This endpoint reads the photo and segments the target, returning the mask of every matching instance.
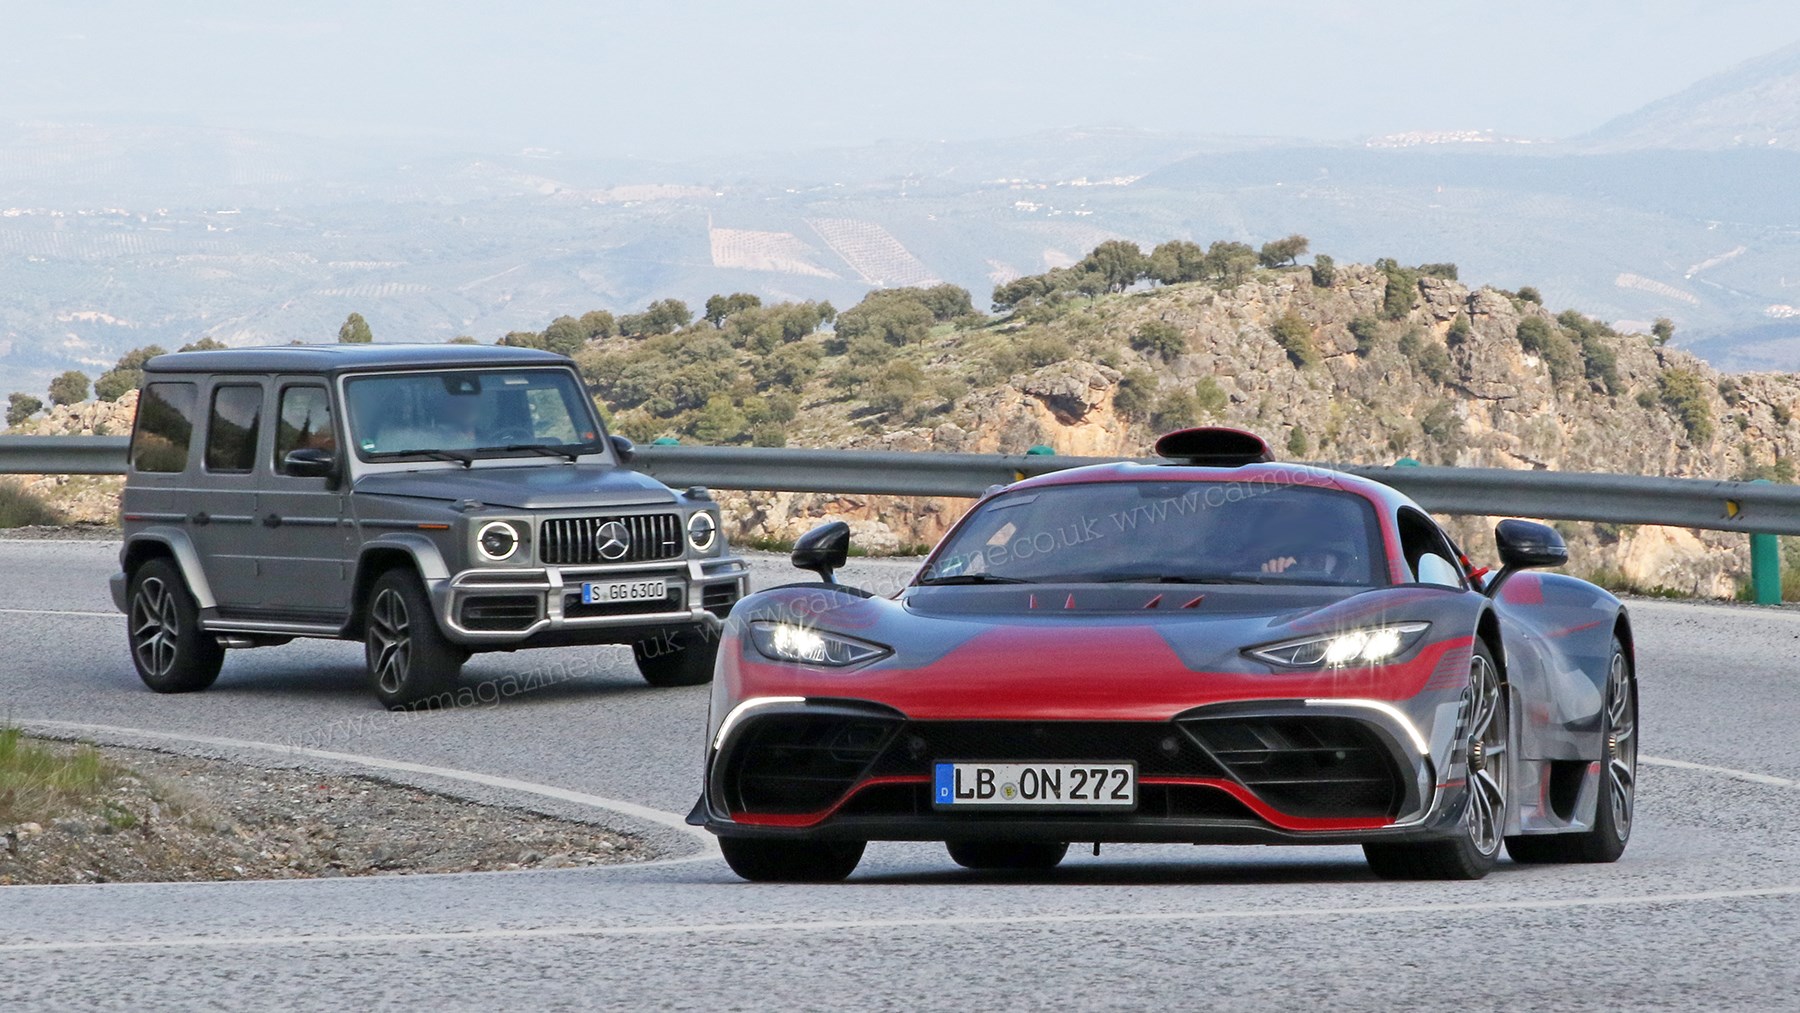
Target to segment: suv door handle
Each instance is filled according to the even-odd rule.
[[[263,525],[270,528],[280,527],[283,522],[281,516],[276,513],[270,513],[263,518]]]
[[[209,524],[211,520],[210,515],[205,511],[198,511],[191,515],[189,519],[191,523],[197,526],[203,526]]]

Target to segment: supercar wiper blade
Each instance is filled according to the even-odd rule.
[[[1089,579],[1097,583],[1206,584],[1242,584],[1253,585],[1262,581],[1252,578],[1223,575],[1193,575],[1150,573],[1143,574],[1111,575],[1097,576]]]
[[[958,575],[924,578],[916,582],[921,585],[941,586],[954,585],[1008,584],[1025,584],[1034,582],[1024,579],[985,574],[960,574]]]

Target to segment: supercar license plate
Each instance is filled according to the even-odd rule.
[[[935,764],[933,799],[935,808],[1018,807],[1041,809],[1134,809],[1136,805],[1136,764],[1125,762],[1073,763],[998,763],[942,762]]]
[[[659,601],[667,597],[667,580],[649,580],[605,582],[583,582],[582,587],[582,602],[587,605],[641,601]]]

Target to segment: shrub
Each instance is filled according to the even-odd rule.
[[[864,389],[864,398],[869,407],[879,412],[894,413],[901,411],[918,398],[925,388],[925,376],[919,366],[906,360],[896,360],[890,362],[871,376]]]
[[[1325,254],[1319,254],[1314,257],[1314,263],[1311,268],[1311,279],[1314,286],[1321,288],[1331,288],[1335,282],[1335,263],[1333,258]]]
[[[717,394],[708,399],[703,407],[690,413],[685,426],[686,432],[699,442],[708,445],[721,445],[740,441],[745,435],[748,420],[727,395]]]
[[[62,520],[57,511],[39,495],[14,482],[0,480],[0,528],[12,528],[24,526],[48,526],[60,524]]]
[[[1061,335],[1046,330],[1030,335],[1016,345],[1017,352],[1028,367],[1037,368],[1066,360],[1074,356],[1074,351],[1069,341]]]
[[[1114,406],[1119,413],[1130,419],[1139,419],[1148,415],[1156,398],[1157,384],[1156,377],[1146,369],[1138,368],[1125,373],[1121,378],[1114,394]]]
[[[1472,327],[1467,317],[1459,314],[1452,322],[1446,333],[1446,341],[1448,345],[1457,346],[1463,344],[1472,337]]]
[[[1713,432],[1710,405],[1705,396],[1705,383],[1697,370],[1685,368],[1666,369],[1659,377],[1660,399],[1665,407],[1681,422],[1691,438],[1697,441],[1710,438]]]
[[[752,365],[752,374],[759,387],[800,390],[817,370],[823,355],[822,350],[814,343],[797,343],[779,347]]]
[[[1296,424],[1290,432],[1285,446],[1290,457],[1301,458],[1308,454],[1310,447],[1307,435],[1303,426]]]
[[[750,430],[751,445],[757,447],[786,447],[786,428],[778,423],[770,422],[756,425]]]
[[[1667,345],[1672,339],[1675,333],[1675,326],[1672,320],[1666,317],[1658,317],[1652,325],[1652,335],[1654,343],[1659,347]]]
[[[1185,351],[1187,344],[1185,337],[1177,327],[1164,321],[1154,320],[1141,325],[1131,337],[1130,344],[1133,349],[1168,361]]]
[[[11,427],[18,426],[43,408],[43,403],[39,398],[23,392],[14,392],[9,395],[5,416],[7,425]]]
[[[1562,330],[1540,317],[1527,315],[1518,325],[1516,336],[1523,351],[1537,355],[1548,367],[1553,383],[1561,386],[1587,374],[1587,366],[1580,351]],[[1612,382],[1617,383],[1616,368],[1612,375]]]
[[[1223,412],[1229,400],[1215,378],[1210,376],[1202,378],[1194,387],[1196,405],[1204,416],[1216,416]]]
[[[1286,352],[1290,361],[1298,368],[1306,368],[1317,364],[1322,357],[1312,335],[1312,326],[1291,310],[1275,321],[1271,328],[1271,334]]]
[[[1419,265],[1417,271],[1420,276],[1432,277],[1450,281],[1458,281],[1458,269],[1456,264],[1444,262],[1438,263],[1428,263]]]
[[[1309,240],[1302,235],[1294,234],[1281,239],[1272,241],[1263,245],[1258,254],[1258,261],[1261,266],[1273,268],[1295,263],[1298,257],[1304,255],[1309,247]]]
[[[1433,381],[1441,384],[1449,380],[1453,371],[1452,363],[1446,349],[1417,329],[1410,329],[1400,340],[1400,349],[1418,370]]]
[[[1401,267],[1392,258],[1382,258],[1376,262],[1376,267],[1384,273],[1386,280],[1383,297],[1383,317],[1389,320],[1400,320],[1408,315],[1417,301],[1419,273],[1415,270]]]
[[[1356,343],[1358,353],[1365,356],[1373,351],[1381,337],[1382,331],[1381,322],[1373,317],[1361,315],[1352,319],[1346,327]]]
[[[48,389],[49,402],[53,405],[72,405],[86,400],[89,390],[90,382],[87,376],[80,371],[70,370],[64,372],[52,380]]]

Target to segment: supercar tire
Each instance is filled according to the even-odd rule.
[[[214,637],[200,629],[198,607],[177,567],[165,557],[147,561],[132,573],[127,599],[128,638],[134,665],[144,684],[158,693],[196,692],[211,687],[220,672],[225,652]]]
[[[1483,877],[1495,866],[1507,821],[1510,780],[1510,715],[1507,690],[1488,647],[1478,639],[1471,660],[1467,731],[1462,747],[1467,773],[1467,800],[1459,834],[1452,837],[1422,842],[1364,844],[1364,852],[1371,869],[1383,879],[1475,880]]]
[[[737,875],[750,882],[838,882],[848,877],[859,863],[866,847],[865,842],[824,842],[751,839],[725,837],[718,841],[727,864]]]
[[[409,569],[395,568],[382,573],[371,586],[366,602],[364,630],[365,658],[369,683],[376,697],[390,710],[418,707],[453,689],[468,653],[445,638],[436,621],[420,579]]]
[[[718,637],[705,630],[696,629],[672,632],[633,644],[634,657],[641,676],[651,686],[660,688],[702,685],[711,682],[718,646]]]
[[[1611,863],[1621,857],[1629,841],[1634,816],[1638,734],[1637,695],[1634,675],[1622,644],[1615,638],[1609,663],[1603,713],[1604,751],[1601,797],[1597,800],[1595,822],[1589,831],[1564,834],[1508,837],[1506,844],[1509,856],[1516,862],[1533,864],[1554,863]]]
[[[1070,846],[1066,843],[1043,842],[949,841],[946,845],[949,855],[957,864],[966,868],[980,870],[1048,870],[1060,865]]]

